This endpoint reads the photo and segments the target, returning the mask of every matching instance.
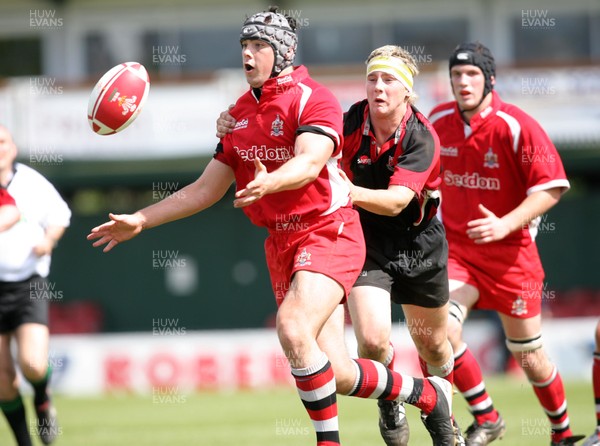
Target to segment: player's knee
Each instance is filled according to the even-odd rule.
[[[413,337],[413,340],[420,356],[428,362],[432,362],[436,363],[452,355],[452,349],[448,344],[448,339],[440,333],[433,333],[429,336],[417,336]]]
[[[382,362],[386,358],[389,346],[389,339],[374,334],[372,335],[368,335],[364,337],[359,346],[359,351],[360,357],[374,360]]]
[[[544,366],[547,361],[543,349],[543,342],[541,333],[537,335],[527,338],[518,339],[512,338],[506,338],[506,345],[508,349],[513,355],[521,367],[526,373],[532,370],[536,370]]]
[[[447,330],[447,335],[455,351],[461,343],[462,335],[462,331],[465,315],[457,304],[451,301],[450,303]]]
[[[278,313],[277,322],[277,333],[280,343],[284,350],[284,352],[289,359],[302,357],[302,352],[304,347],[309,341],[306,328],[297,318],[284,315],[280,317]]]
[[[38,358],[37,360],[35,359],[23,360],[19,362],[19,366],[21,370],[24,377],[29,381],[40,381],[45,377],[48,370],[48,361],[44,358]]]

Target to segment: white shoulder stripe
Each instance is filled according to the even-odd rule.
[[[513,139],[513,150],[515,154],[517,153],[521,130],[521,126],[517,119],[502,111],[498,111],[496,114],[506,122],[510,128]]]
[[[303,91],[300,102],[300,106],[298,116],[298,123],[300,123],[300,120],[304,109],[309,99],[312,94],[312,89],[306,85],[302,83],[297,84]]]
[[[453,113],[454,112],[454,108],[448,108],[450,109],[443,110],[439,112],[435,113],[428,118],[429,122],[432,124],[439,119],[443,117]]]

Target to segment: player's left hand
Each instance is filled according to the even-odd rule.
[[[266,168],[259,159],[254,159],[255,169],[255,178],[247,184],[245,188],[238,191],[235,193],[234,207],[239,208],[253,204],[270,191],[270,179],[269,174]]]
[[[345,181],[348,186],[350,190],[350,197],[353,201],[355,199],[355,195],[356,187],[350,180],[342,169],[338,169],[338,171],[343,180]]]
[[[469,229],[466,232],[469,238],[473,239],[476,244],[483,244],[501,240],[507,236],[510,232],[508,225],[491,211],[481,204],[479,204],[479,210],[484,216],[484,218],[473,220],[468,222],[467,225]]]

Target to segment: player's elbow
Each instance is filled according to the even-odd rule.
[[[399,215],[406,207],[406,203],[397,202],[390,204],[390,207],[386,208],[385,211],[386,215],[391,217],[395,217]]]

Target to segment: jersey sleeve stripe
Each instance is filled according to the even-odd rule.
[[[567,191],[570,187],[570,182],[566,179],[556,179],[551,181],[533,186],[526,191],[528,196],[536,192],[561,187],[559,188],[564,188],[563,193]]]

